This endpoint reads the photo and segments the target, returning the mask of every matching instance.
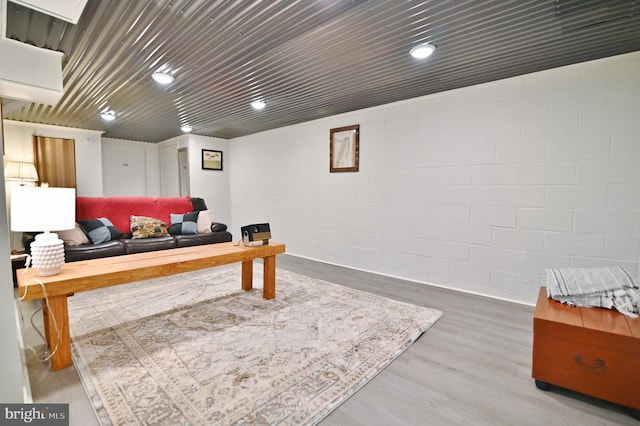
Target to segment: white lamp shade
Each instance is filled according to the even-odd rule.
[[[57,231],[73,229],[75,225],[75,188],[36,187],[22,186],[15,186],[11,192],[11,230],[17,232]]]
[[[5,166],[4,173],[6,180],[33,181],[37,181],[38,177],[36,169],[33,163],[26,162],[12,161],[8,161]]]

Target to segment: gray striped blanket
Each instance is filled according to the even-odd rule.
[[[617,266],[613,267],[573,268],[550,268],[545,270],[546,278],[547,296],[563,303],[573,306],[598,307],[616,310],[631,317],[638,317],[639,312],[640,298],[638,291],[639,285],[630,274],[622,267]]]

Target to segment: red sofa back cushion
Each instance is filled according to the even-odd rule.
[[[119,231],[123,233],[130,233],[130,215],[153,217],[163,221],[170,227],[170,213],[181,214],[193,211],[193,207],[190,197],[126,197],[76,197],[76,221],[81,220],[94,219],[104,217],[110,220]]]

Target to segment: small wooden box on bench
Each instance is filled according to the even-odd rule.
[[[532,375],[540,389],[547,389],[551,384],[632,408],[633,417],[640,415],[640,318],[631,318],[612,310],[597,308],[581,308],[568,306],[547,297],[546,288],[541,287],[533,319],[533,346]]]

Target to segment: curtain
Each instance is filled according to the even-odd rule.
[[[34,144],[35,164],[38,174],[39,180],[38,184],[47,183],[52,187],[76,188],[75,146],[75,141],[72,139],[68,139],[34,136],[33,138]]]

